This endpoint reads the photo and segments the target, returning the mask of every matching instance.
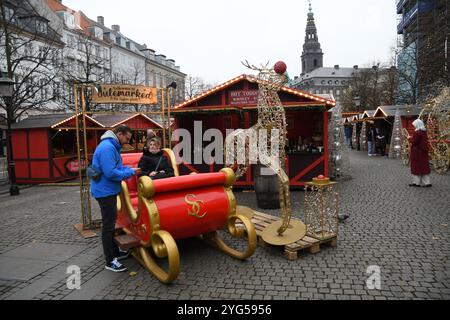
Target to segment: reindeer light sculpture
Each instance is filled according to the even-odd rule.
[[[261,235],[265,242],[275,245],[283,245],[294,242],[304,237],[306,233],[306,225],[302,222],[291,218],[292,214],[289,184],[289,179],[285,171],[285,148],[287,133],[285,111],[277,92],[287,83],[288,79],[285,73],[286,65],[282,62],[277,62],[273,68],[268,68],[269,63],[259,68],[249,64],[247,60],[243,65],[252,70],[260,72],[254,81],[258,84],[259,89],[257,106],[258,114],[258,119],[256,124],[248,129],[237,130],[227,136],[225,157],[227,165],[236,169],[236,177],[238,178],[245,174],[251,160],[255,160],[254,156],[258,155],[261,163],[273,170],[278,177],[278,187],[281,215],[281,219],[267,226]],[[258,138],[258,143],[250,143],[249,138]],[[270,135],[271,141],[267,139]]]

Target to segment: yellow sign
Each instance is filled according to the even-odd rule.
[[[92,103],[110,104],[157,104],[157,89],[154,87],[141,86],[125,85],[100,85],[93,88],[92,93]]]

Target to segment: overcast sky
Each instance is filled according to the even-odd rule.
[[[287,64],[290,77],[301,74],[300,57],[304,40],[308,6],[308,0],[150,0],[63,0],[63,4],[75,10],[81,10],[94,21],[98,15],[104,16],[106,26],[111,27],[114,23],[120,25],[122,33],[127,37],[175,60],[183,72],[189,75],[202,77],[207,83],[218,84],[243,73],[253,73],[240,64],[246,58],[253,64],[257,64],[282,60]],[[344,67],[369,65],[374,61],[389,62],[390,49],[396,42],[396,24],[395,0],[312,0],[312,6],[318,31],[318,35],[324,54],[324,66],[333,66],[337,64]]]

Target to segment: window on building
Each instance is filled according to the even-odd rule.
[[[118,36],[116,38],[116,44],[121,45],[121,38],[122,37]]]
[[[15,23],[16,21],[15,14],[15,10],[13,8],[6,6],[3,7],[6,21],[8,21],[12,23]]]
[[[84,52],[83,43],[82,39],[80,38],[78,38],[77,45],[78,50]]]
[[[84,65],[82,61],[78,61],[77,67],[77,71],[79,75],[85,74],[84,73]]]
[[[40,33],[47,34],[48,26],[46,21],[38,20],[36,20],[36,29],[38,33]]]
[[[74,29],[75,27],[75,19],[74,15],[67,12],[64,12],[64,19],[66,26],[70,29]]]
[[[317,59],[314,59],[314,67],[317,67]]]
[[[24,54],[25,56],[29,56],[32,55],[33,51],[33,47],[32,43],[26,43],[24,47]]]
[[[323,85],[325,85],[326,81],[324,80],[322,80],[321,83]]]

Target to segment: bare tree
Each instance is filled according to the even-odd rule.
[[[6,116],[0,115],[12,124],[25,113],[29,111],[36,111],[50,109],[58,94],[57,77],[61,61],[61,50],[64,44],[60,40],[61,36],[51,29],[46,19],[40,17],[28,1],[18,1],[16,7],[9,7],[6,1],[0,0],[1,13],[0,48],[0,60],[5,72],[9,78],[15,81],[13,94],[9,101],[1,101],[0,108],[6,110]]]
[[[348,82],[348,86],[343,91],[343,95],[341,99],[343,108],[346,111],[358,111],[374,109],[381,105],[394,105],[397,92],[398,80],[395,66],[383,65],[379,62],[376,63],[373,63],[371,68],[360,69],[359,71],[354,73],[352,77]],[[361,109],[355,103],[356,97],[359,100]]]
[[[141,64],[139,61],[134,60],[131,67],[130,72],[130,80],[126,82],[133,84],[134,85],[145,85],[145,62],[144,60]],[[135,104],[134,103],[133,107],[136,112],[145,111],[149,108],[143,105]]]
[[[64,104],[64,108],[74,110],[73,84],[77,83],[94,83],[98,84],[106,82],[110,78],[109,65],[109,59],[104,55],[109,55],[109,52],[105,52],[104,44],[99,42],[91,34],[87,34],[82,30],[73,30],[72,35],[69,35],[68,44],[64,55],[65,62],[61,70],[61,75],[64,85],[64,94],[61,95],[61,100]],[[100,107],[91,103],[90,95],[86,95],[86,111],[90,111]]]
[[[199,94],[212,88],[215,85],[206,83],[205,82],[202,78],[199,77],[189,76],[186,78],[185,89],[185,95],[187,99],[190,99]]]
[[[415,105],[417,102],[419,86],[419,81],[417,69],[418,63],[417,51],[414,44],[406,48],[392,48],[392,54],[397,66],[396,70],[397,74],[399,87],[398,91],[397,100],[399,103],[410,104]]]

